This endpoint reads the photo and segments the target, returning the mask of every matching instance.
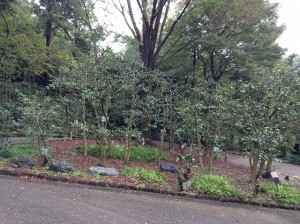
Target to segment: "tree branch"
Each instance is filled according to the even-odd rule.
[[[154,54],[154,58],[156,58],[163,46],[171,35],[174,30],[175,27],[184,14],[186,10],[191,2],[191,0],[187,0],[185,5],[181,12],[177,18],[173,23],[170,30],[169,31],[158,46],[158,47],[155,52]]]
[[[136,35],[136,39],[139,41],[141,41],[141,35],[139,30],[136,24],[136,22],[134,18],[133,12],[131,4],[131,1],[129,0],[127,0],[127,4],[129,12],[129,14],[133,27],[134,30]],[[124,13],[124,10],[123,11]]]
[[[134,30],[130,25],[126,17],[124,9],[124,6],[122,6],[119,0],[120,8],[116,5],[114,1],[112,1],[117,10],[120,12],[124,19],[127,26],[128,27],[135,38],[138,39],[138,37]]]

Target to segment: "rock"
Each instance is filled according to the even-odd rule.
[[[183,184],[183,190],[190,190],[192,186],[192,183],[189,181],[185,182]]]
[[[285,178],[285,177],[280,174],[278,174],[278,177],[280,184],[284,185],[288,185],[289,184]]]
[[[161,164],[160,167],[160,172],[163,172],[168,171],[173,173],[177,173],[179,172],[178,168],[174,165],[170,163],[165,163],[167,164]]]
[[[16,166],[22,168],[32,168],[34,165],[34,161],[28,157],[24,156],[20,156],[13,160],[11,164],[14,166]]]
[[[74,170],[73,166],[72,166],[68,160],[62,159],[61,160],[57,160],[52,162],[49,166],[49,170],[57,172],[73,172]]]
[[[261,178],[271,178],[272,177],[271,174],[272,171],[270,170],[266,170],[265,172],[264,170],[264,174],[263,172],[261,176],[263,177]]]
[[[93,166],[88,169],[88,173],[91,174],[98,174],[104,176],[119,176],[119,173],[117,169],[113,168],[109,168],[98,166]]]

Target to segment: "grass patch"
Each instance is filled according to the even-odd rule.
[[[242,196],[242,192],[230,184],[230,178],[222,176],[214,175],[199,174],[194,180],[192,184],[192,190],[193,190],[200,193],[212,195],[220,197],[235,197]]]
[[[265,192],[268,196],[275,200],[279,202],[296,205],[300,205],[300,191],[293,187],[288,185],[279,185],[278,188],[278,192],[274,183],[262,183],[260,186],[260,190],[261,192]]]
[[[0,159],[1,163],[9,163],[12,158],[14,158],[22,156],[26,156],[30,158],[34,156],[39,155],[39,148],[37,144],[15,144],[17,145],[13,145],[0,147]],[[52,150],[52,148],[48,148],[48,151],[49,155]]]
[[[156,161],[159,153],[159,150],[155,148],[148,148],[141,146],[132,146],[131,149],[131,154],[130,159],[135,161],[139,161],[150,162]],[[106,147],[103,148],[105,157],[124,160],[125,154],[125,149],[124,147],[115,145],[110,147],[110,150]],[[98,157],[100,156],[100,150],[98,146],[96,145],[90,145],[87,150],[89,156]],[[84,149],[84,147],[82,146],[78,146],[73,149],[77,152],[83,153]],[[163,153],[162,158],[163,160],[167,160],[168,158],[166,153]]]
[[[154,185],[160,185],[164,183],[165,182],[163,176],[160,172],[149,170],[143,168],[139,168],[133,167],[134,168],[129,167],[125,167],[125,168],[122,173],[122,176],[134,178],[140,181],[145,181],[150,183]]]
[[[17,145],[13,145],[2,147],[0,147],[0,157],[7,158],[12,158],[21,156],[25,156],[32,157],[37,155],[41,152],[39,152],[39,148],[37,144],[15,144]],[[48,152],[50,153],[52,149],[48,147]],[[4,153],[4,157],[3,155]]]

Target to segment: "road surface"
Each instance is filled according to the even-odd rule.
[[[0,223],[7,224],[25,223],[26,224],[82,224],[80,223],[88,224],[97,223],[110,224],[114,223],[129,224],[148,224],[152,223],[167,224],[173,223],[186,224],[192,223],[195,224],[251,224],[255,223],[272,224],[296,224],[300,223],[300,211],[277,209],[272,209],[253,206],[218,202],[212,201],[170,196],[141,192],[129,191],[118,189],[99,188],[80,185],[46,181],[40,180],[24,180],[14,177],[0,175]]]
[[[280,173],[284,176],[287,175],[292,176],[296,176],[300,177],[300,166],[298,165],[291,164],[287,163],[282,163],[284,162],[279,163],[273,162],[272,169],[273,170]],[[247,157],[243,157],[243,156],[238,154],[228,153],[227,156],[227,160],[228,162],[247,167],[250,167],[249,160],[249,158]]]

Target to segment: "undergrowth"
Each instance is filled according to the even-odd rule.
[[[242,195],[241,191],[234,187],[230,184],[231,180],[227,177],[222,176],[214,175],[199,174],[194,180],[192,184],[192,189],[197,192],[200,193],[212,195],[220,197],[238,197],[242,196]]]
[[[37,155],[41,152],[39,152],[39,148],[37,144],[15,144],[17,145],[4,146],[0,147],[0,157],[8,159],[17,157],[22,156],[32,157]],[[48,148],[48,152],[52,150],[51,148]]]
[[[160,185],[164,183],[165,182],[162,174],[159,172],[142,168],[133,167],[125,167],[125,168],[122,173],[122,177],[123,176],[131,178],[135,178],[139,181],[145,181],[150,183],[154,185]]]
[[[152,162],[157,160],[159,152],[159,150],[154,148],[148,148],[140,146],[132,146],[131,149],[131,154],[130,158],[131,160],[148,162]],[[123,160],[125,155],[125,151],[124,147],[116,145],[109,147],[103,147],[103,151],[104,157],[119,159]],[[87,149],[87,154],[94,157],[99,157],[100,155],[100,151],[99,146],[95,145],[89,145]],[[77,152],[83,153],[84,148],[82,147],[84,146],[78,146],[73,149]],[[162,158],[163,160],[167,160],[168,157],[167,157],[166,153],[163,153]]]
[[[265,193],[270,197],[275,200],[279,202],[285,203],[289,204],[300,205],[300,191],[293,187],[288,185],[279,185],[278,188],[278,192],[274,183],[262,183],[260,186],[260,191]]]
[[[294,155],[290,153],[287,153],[285,157],[285,158],[288,162],[293,164],[300,165],[300,155]]]

